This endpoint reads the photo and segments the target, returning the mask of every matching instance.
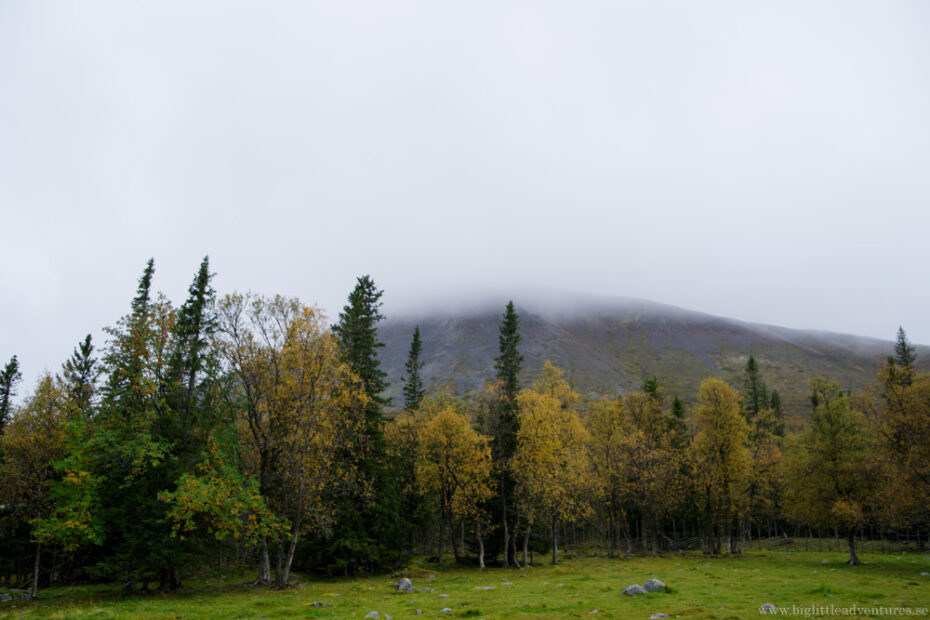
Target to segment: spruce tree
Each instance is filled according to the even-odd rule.
[[[4,427],[6,423],[12,407],[12,400],[15,395],[15,388],[16,384],[22,377],[19,367],[17,356],[14,355],[0,373],[0,435],[2,435]]]
[[[780,437],[784,437],[785,430],[784,417],[780,395],[777,390],[771,390],[769,406],[773,411],[776,422],[776,426],[774,430],[775,434]]]
[[[649,396],[654,399],[659,400],[659,383],[654,375],[653,377],[645,380],[642,385],[642,391]]]
[[[912,369],[917,357],[915,348],[911,345],[903,328],[899,327],[896,340],[895,349],[895,361],[898,367]]]
[[[403,395],[404,393],[404,410],[409,411],[414,411],[419,408],[425,393],[420,372],[424,363],[420,361],[420,357],[422,345],[420,337],[420,331],[419,326],[415,326],[407,361],[405,367],[407,375],[404,380]]]
[[[61,382],[66,400],[73,409],[72,413],[86,416],[90,411],[96,387],[96,383],[101,371],[93,354],[92,336],[88,334],[82,342],[74,349],[72,354],[62,367]]]
[[[519,391],[518,375],[524,358],[519,352],[518,348],[521,338],[519,331],[519,318],[514,308],[514,304],[511,300],[506,307],[499,330],[499,354],[495,361],[496,378],[501,382],[505,399],[511,403],[513,408],[516,409],[516,398]]]
[[[902,386],[907,387],[912,384],[915,370],[913,365],[917,357],[915,348],[910,343],[903,328],[899,327],[897,334],[895,348],[895,355],[888,358],[888,364],[893,376]]]
[[[308,552],[301,560],[313,568],[325,567],[347,574],[362,571],[371,573],[397,561],[403,550],[403,521],[400,517],[400,502],[385,445],[383,408],[387,401],[381,396],[386,388],[386,373],[381,370],[377,352],[385,345],[377,338],[377,323],[384,318],[380,311],[382,294],[369,275],[360,276],[332,330],[337,339],[342,357],[362,382],[368,401],[362,413],[364,427],[354,446],[346,446],[346,458],[355,460],[362,482],[360,486],[370,488],[373,496],[361,497],[352,489],[343,490],[341,497],[342,506],[337,513],[332,537],[307,544]]]
[[[517,399],[520,387],[518,377],[524,359],[518,348],[521,338],[519,331],[519,319],[511,300],[506,307],[499,330],[499,354],[495,361],[496,376],[500,387],[499,399],[494,408],[492,455],[499,475],[499,503],[500,517],[503,528],[503,559],[504,567],[516,562],[516,553],[510,542],[515,533],[514,529],[515,506],[514,499],[514,481],[509,465],[516,448],[516,441],[519,407]]]
[[[768,406],[768,397],[766,387],[761,378],[758,366],[753,356],[750,355],[744,371],[744,378],[743,409],[746,420],[751,423],[759,412]]]
[[[674,417],[679,420],[684,420],[685,411],[683,403],[677,394],[675,394],[672,403],[671,412]]]
[[[386,388],[386,373],[380,369],[378,350],[384,347],[384,343],[380,342],[377,335],[377,323],[385,318],[380,312],[382,291],[378,290],[371,278],[367,275],[358,278],[356,286],[349,295],[348,302],[339,316],[339,322],[331,328],[337,338],[343,358],[363,382],[365,391],[370,403],[366,409],[367,434],[377,450],[383,449],[383,408],[385,401],[382,394]]]

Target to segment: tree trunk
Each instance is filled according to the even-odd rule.
[[[485,553],[483,537],[480,522],[476,528],[476,535],[478,540],[479,550],[479,566],[482,571],[486,569],[485,562]]]
[[[262,536],[262,543],[258,581],[263,584],[269,584],[271,580],[270,558],[269,553],[267,536]]]
[[[286,589],[288,586],[289,576],[298,540],[298,534],[295,530],[292,534],[291,540],[288,546],[286,555],[283,559],[283,562],[279,561],[279,568],[276,577],[276,587],[280,589]]]
[[[558,560],[558,552],[559,532],[558,523],[556,517],[552,517],[552,538],[553,542],[552,559],[552,564],[557,564]]]
[[[861,563],[856,553],[855,548],[855,534],[854,530],[849,530],[846,537],[849,555],[849,559],[846,564],[855,565],[860,565]]]
[[[528,560],[528,552],[529,546],[530,532],[531,528],[528,526],[524,533],[523,546],[522,555],[524,568],[529,565]]]
[[[34,559],[32,583],[30,588],[29,595],[32,599],[37,596],[40,567],[41,543],[36,543],[36,546]]]
[[[440,568],[442,567],[443,561],[444,542],[445,534],[445,527],[446,521],[444,516],[440,516],[440,521],[439,542],[438,547],[438,563]]]
[[[454,520],[451,525],[449,534],[450,536],[450,544],[452,548],[454,556],[455,561],[456,565],[461,563],[461,556],[459,546],[459,541],[456,535],[456,529],[454,526]]]
[[[506,494],[506,488],[502,483],[501,488],[502,522],[503,522],[503,567],[506,568],[509,566],[509,555],[510,535],[508,521]]]

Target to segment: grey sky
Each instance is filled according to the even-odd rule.
[[[146,258],[156,258],[156,286],[179,304],[203,254],[210,254],[218,288],[296,295],[336,314],[358,274],[369,273],[384,290],[387,310],[480,287],[534,286],[640,297],[746,320],[891,338],[900,323],[917,342],[930,343],[928,268],[930,264],[930,5],[926,2],[477,2],[53,2],[1,0],[0,10],[0,359],[18,353],[29,383],[44,366],[54,371],[80,338],[125,314]]]

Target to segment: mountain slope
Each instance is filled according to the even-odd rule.
[[[668,394],[678,394],[687,402],[693,400],[701,380],[710,375],[719,376],[739,388],[743,370],[750,353],[755,356],[768,387],[778,389],[791,421],[808,416],[807,385],[810,378],[818,375],[838,380],[843,388],[859,388],[874,378],[877,365],[894,350],[892,342],[848,335],[797,330],[742,322],[635,299],[607,299],[572,296],[553,301],[515,299],[521,321],[522,351],[526,359],[523,381],[530,382],[547,358],[566,371],[567,378],[578,391],[592,396],[637,390],[645,378],[656,376]],[[419,324],[422,336],[425,385],[432,391],[447,390],[464,397],[474,393],[487,380],[493,378],[493,359],[497,353],[498,326],[505,302],[475,304],[466,310],[439,309],[414,316],[396,316],[384,322],[379,333],[386,346],[380,358],[395,393],[400,391],[413,326]],[[919,362],[930,360],[930,347],[918,347]]]

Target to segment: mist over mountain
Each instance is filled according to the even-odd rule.
[[[844,389],[861,387],[873,379],[879,363],[893,352],[893,342],[853,335],[792,329],[744,322],[639,299],[602,297],[569,293],[519,291],[512,295],[521,323],[524,383],[532,381],[547,359],[566,371],[567,380],[581,393],[593,397],[638,390],[644,379],[656,376],[668,395],[677,394],[687,403],[692,401],[702,380],[713,374],[740,388],[743,369],[750,353],[756,358],[768,388],[780,391],[790,424],[809,416],[808,381],[815,375],[837,380]],[[424,382],[430,392],[447,391],[465,397],[473,395],[485,381],[493,378],[500,316],[509,297],[492,291],[471,295],[468,302],[436,302],[411,310],[394,310],[378,331],[386,345],[380,357],[397,404],[414,325],[420,325]],[[918,366],[925,369],[930,358],[930,347],[918,347]]]

